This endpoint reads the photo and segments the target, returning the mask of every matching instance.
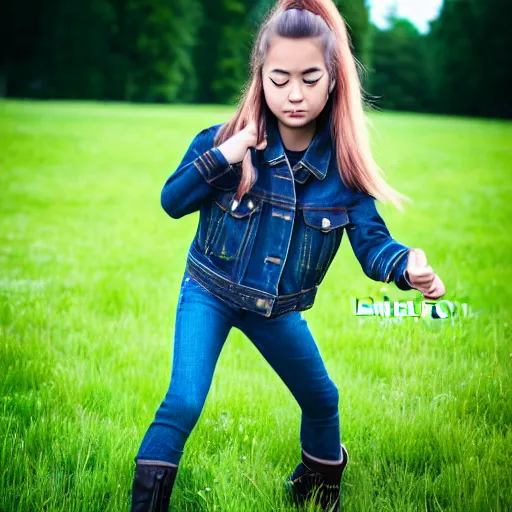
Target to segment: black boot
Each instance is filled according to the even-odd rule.
[[[137,461],[135,471],[132,490],[131,512],[168,512],[170,499],[173,486],[177,475],[178,467],[159,464],[155,460],[155,463],[142,463]]]
[[[340,509],[340,489],[342,474],[348,462],[348,452],[342,443],[341,448],[343,459],[341,463],[337,465],[323,464],[310,458],[303,450],[302,453],[302,462],[298,464],[295,470],[288,478],[285,483],[285,490],[297,505],[303,505],[306,500],[312,499],[320,505],[322,510],[326,510],[330,512],[338,512]]]

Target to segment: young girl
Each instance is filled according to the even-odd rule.
[[[345,230],[365,274],[376,281],[393,282],[402,290],[419,289],[427,299],[437,299],[445,293],[443,283],[428,264],[423,250],[410,248],[393,239],[375,207],[375,199],[390,200],[399,208],[404,197],[386,183],[370,152],[355,58],[351,54],[345,23],[331,0],[278,1],[262,25],[252,54],[250,82],[231,121],[203,129],[194,139],[176,171],[169,177],[162,191],[162,207],[173,219],[200,210],[199,226],[190,247],[177,305],[171,384],[138,450],[132,493],[132,511],[167,511],[183,448],[202,411],[222,347],[232,327],[238,328],[250,339],[287,386],[301,407],[301,461],[285,482],[284,490],[299,504],[315,498],[322,509],[339,510],[341,475],[348,461],[347,449],[341,444],[337,388],[328,373],[302,311],[312,307],[318,289],[340,245]]]

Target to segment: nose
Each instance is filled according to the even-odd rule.
[[[302,100],[303,98],[303,94],[300,85],[298,81],[292,81],[291,88],[289,95],[289,100],[292,102],[297,102]]]

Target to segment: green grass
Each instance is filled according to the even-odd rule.
[[[181,159],[193,136],[206,126],[227,120],[233,109],[211,106],[143,106],[89,103],[3,101],[0,108],[0,511],[128,511],[134,466],[133,457],[167,389],[171,370],[174,315],[188,247],[194,235],[198,213],[174,221],[160,209],[160,188]],[[512,124],[503,122],[419,115],[373,114],[375,153],[391,184],[415,200],[401,213],[387,203],[378,206],[394,238],[410,246],[422,248],[447,287],[446,299],[466,299],[476,314],[455,320],[387,321],[353,317],[350,296],[382,296],[383,285],[364,276],[346,238],[310,310],[304,312],[330,373],[339,388],[342,438],[351,456],[341,487],[346,511],[510,511],[512,504],[511,312]],[[186,446],[171,503],[179,511],[287,511],[281,492],[282,482],[300,460],[300,409],[288,390],[243,333],[233,329],[223,350],[203,413]],[[390,298],[414,299],[417,292],[386,287]]]

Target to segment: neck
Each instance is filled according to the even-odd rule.
[[[316,118],[306,125],[301,127],[293,127],[287,126],[278,119],[278,127],[282,141],[286,149],[293,151],[303,151],[308,147],[314,137],[316,126]]]

